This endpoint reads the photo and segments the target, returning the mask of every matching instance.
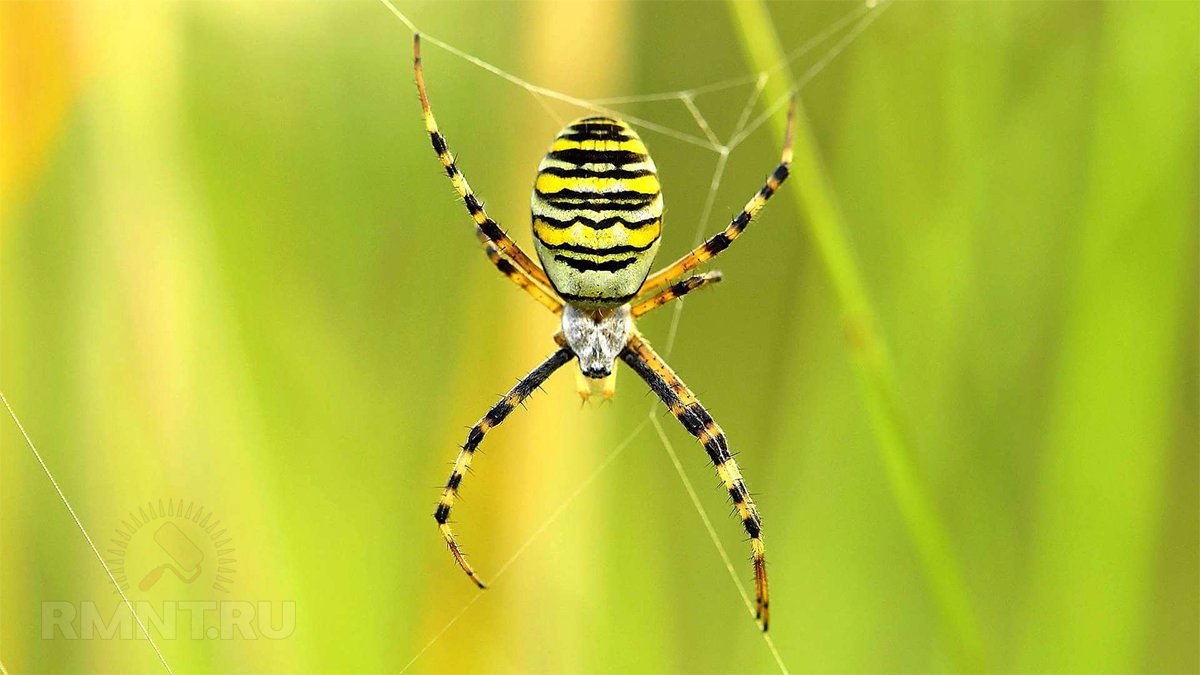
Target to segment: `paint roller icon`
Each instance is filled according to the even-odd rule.
[[[170,570],[184,583],[191,583],[199,577],[204,554],[174,523],[168,522],[160,526],[154,535],[154,540],[174,562],[165,563],[151,570],[139,583],[140,590],[148,591],[159,581],[165,571]]]

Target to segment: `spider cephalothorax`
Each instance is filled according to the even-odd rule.
[[[590,381],[602,380],[604,395],[612,396],[616,360],[622,360],[639,375],[705,449],[750,538],[759,620],[764,631],[768,625],[769,604],[761,519],[729,449],[725,435],[690,390],[638,332],[633,321],[641,315],[722,278],[718,272],[684,275],[730,246],[786,178],[791,158],[791,120],[795,105],[789,112],[789,131],[780,162],[764,184],[726,228],[659,272],[648,274],[661,236],[663,201],[655,166],[638,134],[625,123],[610,117],[589,117],[572,122],[559,133],[538,169],[532,200],[534,244],[543,267],[537,265],[489,218],[455,163],[430,109],[420,62],[420,36],[414,37],[414,68],[426,126],[435,152],[476,224],[476,233],[493,265],[563,321],[554,339],[559,348],[508,392],[470,430],[434,513],[441,534],[462,570],[481,588],[486,587],[465,559],[448,522],[463,476],[486,433],[499,424],[556,370],[577,357],[582,377],[581,395],[590,395]]]
[[[625,305],[610,309],[580,309],[573,305],[566,305],[562,317],[562,334],[567,346],[577,357],[582,374],[588,378],[599,379],[611,376],[616,359],[624,349],[633,328],[630,308]]]

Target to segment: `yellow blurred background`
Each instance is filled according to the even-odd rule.
[[[411,76],[410,30],[377,1],[8,2],[0,5],[0,387],[134,606],[179,617],[181,602],[213,609],[201,623],[150,627],[173,672],[765,673],[778,671],[652,426],[641,426],[655,400],[627,369],[612,404],[580,406],[569,365],[485,441],[453,518],[483,578],[504,575],[481,597],[446,553],[430,515],[467,426],[553,348],[554,319],[490,268],[425,136]],[[726,282],[686,299],[669,360],[724,426],[764,516],[772,585],[772,636],[790,672],[1197,672],[1200,668],[1200,468],[1197,431],[1197,88],[1200,5],[1193,3],[912,2],[876,7],[865,30],[840,43],[862,5],[838,2],[736,4],[536,1],[397,4],[420,29],[529,82],[586,99],[689,89],[734,78],[746,83],[696,95],[693,103],[721,140],[736,128],[768,45],[794,49],[828,29],[847,26],[791,64],[819,164],[787,184],[741,241],[716,262]],[[0,423],[0,661],[7,673],[164,672],[154,648],[119,620],[122,601],[11,418]],[[426,46],[426,78],[442,130],[491,214],[527,248],[530,180],[560,122],[586,110],[542,97],[435,46]],[[719,152],[642,127],[661,174],[668,210],[663,263],[692,245]],[[778,157],[779,114],[731,151],[705,232],[715,232],[761,184]],[[747,589],[747,546],[702,451],[662,409],[654,409]],[[612,105],[654,126],[706,138],[682,97]],[[813,202],[835,195],[845,249],[832,249]],[[667,344],[673,310],[659,310],[640,325],[652,343]],[[864,310],[880,350],[862,357],[855,311]],[[786,84],[776,75],[750,115],[758,118]],[[863,306],[847,303],[846,278],[861,280]],[[82,635],[97,615],[113,635]]]

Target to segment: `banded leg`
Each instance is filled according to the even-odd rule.
[[[790,164],[792,160],[792,137],[795,112],[795,102],[794,97],[789,108],[787,130],[780,163],[768,177],[765,184],[746,204],[743,209],[722,232],[718,233],[667,267],[649,276],[640,289],[639,294],[646,294],[676,279],[725,250],[745,229],[753,218],[788,177]]]
[[[461,568],[481,589],[487,587],[467,562],[448,524],[450,513],[464,475],[469,468],[473,455],[488,431],[502,423],[514,408],[521,403],[554,372],[573,358],[574,354],[563,346],[521,380],[474,425],[469,432],[466,441],[456,459],[449,479],[441,495],[434,517],[450,551]]]
[[[414,71],[425,123],[432,145],[455,189],[464,201],[468,211],[476,223],[477,235],[485,244],[489,258],[502,272],[553,311],[561,311],[561,302],[544,290],[552,287],[544,271],[526,255],[512,239],[486,213],[450,154],[445,137],[440,134],[426,92],[421,64],[419,35],[413,35]],[[515,262],[515,270],[501,267],[499,253]]]
[[[554,314],[561,314],[564,305],[554,296],[548,293],[539,286],[526,274],[509,260],[503,256],[495,244],[477,226],[476,230],[477,236],[483,245],[488,258],[499,271],[532,296],[541,304]]]
[[[710,284],[720,282],[723,278],[720,271],[713,271],[696,275],[681,280],[671,285],[663,292],[641,301],[636,301],[631,310],[631,317],[636,318],[652,310],[680,297]]]
[[[737,465],[729,451],[725,435],[689,389],[643,338],[634,335],[620,356],[654,391],[686,429],[703,445],[734,505],[750,538],[756,590],[756,616],[764,632],[769,628],[769,603],[764,546],[761,529],[761,518],[744,482]]]

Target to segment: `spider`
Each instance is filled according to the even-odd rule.
[[[686,294],[721,280],[719,271],[683,276],[726,249],[742,232],[789,175],[795,100],[788,112],[788,129],[780,162],[763,185],[725,229],[660,271],[648,273],[660,243],[663,203],[656,168],[638,134],[625,122],[609,117],[586,117],[570,123],[557,135],[537,170],[531,204],[535,249],[543,266],[536,265],[484,210],[452,156],[430,108],[421,66],[419,34],[413,42],[415,78],[427,131],[436,154],[475,223],[476,236],[497,269],[561,319],[561,329],[552,337],[559,349],[526,375],[470,429],[433,514],[440,532],[459,566],[480,589],[487,587],[467,561],[448,523],[462,479],[486,433],[497,426],[557,369],[578,358],[580,395],[586,400],[597,383],[606,399],[614,394],[616,359],[622,360],[645,381],[687,431],[701,443],[734,504],[750,540],[756,592],[756,617],[765,632],[769,622],[768,588],[761,518],[720,428],[690,390],[636,329],[633,320]]]

